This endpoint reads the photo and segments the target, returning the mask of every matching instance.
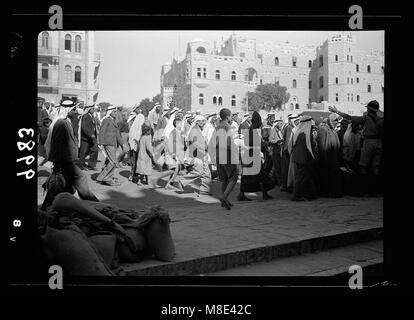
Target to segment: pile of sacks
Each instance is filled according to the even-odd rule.
[[[49,263],[60,265],[70,276],[103,276],[122,275],[123,273],[119,263],[138,262],[147,257],[151,257],[164,261],[172,261],[175,254],[175,248],[169,227],[170,219],[167,211],[160,206],[156,206],[143,210],[140,214],[132,210],[123,210],[111,205],[100,203],[95,203],[95,209],[112,220],[110,223],[102,223],[81,215],[76,212],[67,210],[59,210],[39,211],[39,234],[41,238],[43,252]],[[114,228],[113,222],[117,223],[117,228]]]

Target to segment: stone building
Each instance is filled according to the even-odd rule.
[[[342,110],[350,114],[359,115],[366,110],[365,107],[370,100],[377,100],[383,110],[384,76],[384,54],[376,51],[367,53],[356,48],[353,37],[349,35],[340,34],[325,41],[323,45],[317,48],[317,66],[315,69],[316,79],[316,91],[312,97],[312,100],[318,102],[326,101],[337,106]]]
[[[100,62],[100,55],[95,52],[94,45],[94,31],[44,31],[39,34],[38,39],[38,96],[44,98],[47,102],[59,103],[62,98],[67,98],[83,102],[87,105],[95,103],[97,99],[99,90],[98,77]]]
[[[172,63],[163,64],[161,72],[161,90],[164,106],[173,101],[178,106],[186,110],[200,110],[204,113],[214,112],[225,106],[235,112],[247,109],[247,92],[254,91],[258,84],[277,83],[286,87],[291,99],[284,106],[285,111],[299,113],[314,106],[324,109],[331,103],[353,114],[360,114],[363,110],[362,106],[370,100],[377,99],[383,106],[383,87],[384,55],[378,52],[366,53],[357,49],[351,36],[341,34],[325,41],[320,47],[292,45],[288,43],[278,44],[268,41],[257,43],[255,39],[240,37],[233,33],[227,40],[211,48],[209,43],[201,39],[195,39],[188,43],[185,57],[173,59]]]

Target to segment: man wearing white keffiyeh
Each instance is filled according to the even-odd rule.
[[[128,140],[132,155],[132,160],[131,171],[129,179],[130,182],[136,174],[136,170],[137,160],[139,149],[139,143],[142,133],[142,126],[145,122],[145,118],[143,114],[139,112],[138,113],[133,121],[129,131],[129,140]]]
[[[199,180],[200,183],[199,188],[199,195],[210,195],[210,187],[211,177],[208,165],[207,150],[207,144],[202,131],[204,126],[206,123],[206,119],[201,115],[196,115],[194,121],[187,134],[186,139],[188,143],[187,154],[186,156],[192,168],[190,172],[180,179],[179,181],[183,187],[194,183]]]
[[[294,173],[293,196],[292,200],[296,201],[309,200],[316,198],[317,190],[315,178],[314,164],[316,151],[316,145],[313,138],[312,129],[313,124],[312,117],[308,116],[302,116],[299,125],[295,128],[291,142],[292,149],[291,156],[294,167]]]

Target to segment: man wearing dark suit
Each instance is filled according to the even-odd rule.
[[[80,121],[81,125],[81,136],[79,156],[80,161],[80,165],[84,168],[86,165],[89,169],[96,170],[96,166],[98,155],[97,136],[97,132],[95,120],[93,116],[94,106],[90,106],[85,108],[85,110]],[[85,159],[89,154],[89,160],[87,166]]]
[[[114,186],[120,184],[117,180],[113,178],[113,174],[117,165],[116,150],[119,145],[123,148],[122,138],[117,125],[115,121],[116,115],[116,107],[110,106],[107,110],[107,116],[105,116],[102,122],[99,134],[99,143],[102,147],[102,150],[106,158],[105,162],[105,166],[97,178],[97,181],[103,184]]]

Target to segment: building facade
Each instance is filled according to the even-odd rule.
[[[375,51],[369,52],[365,52],[355,47],[355,43],[353,37],[349,35],[340,34],[325,41],[323,45],[317,48],[317,67],[315,67],[316,81],[316,93],[314,90],[313,101],[318,102],[326,101],[330,104],[336,105],[339,109],[352,115],[359,115],[366,111],[365,105],[372,100],[377,100],[383,111],[384,95],[384,53]]]
[[[100,55],[95,52],[94,43],[94,31],[44,31],[39,34],[38,39],[38,96],[43,98],[47,101],[57,104],[64,98],[72,99],[90,105],[96,102],[99,91],[98,76],[100,64]]]
[[[361,114],[367,102],[375,98],[383,107],[384,55],[378,52],[367,53],[357,49],[351,36],[341,34],[325,41],[321,46],[296,46],[288,43],[278,44],[268,41],[257,43],[255,39],[244,38],[233,34],[226,40],[211,49],[209,43],[199,38],[188,43],[185,57],[173,59],[172,63],[164,64],[161,71],[161,90],[164,106],[174,101],[175,105],[186,110],[200,110],[204,113],[216,112],[225,106],[235,112],[247,110],[247,92],[254,91],[258,84],[276,83],[286,87],[291,99],[284,106],[285,111],[299,113],[314,106],[324,109],[330,104],[336,105],[344,111],[353,114]]]

